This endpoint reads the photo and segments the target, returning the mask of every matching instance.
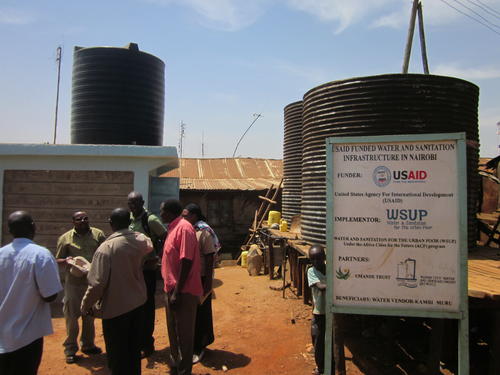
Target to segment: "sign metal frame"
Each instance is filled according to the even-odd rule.
[[[458,329],[458,375],[469,375],[469,356],[468,335],[469,315],[468,311],[467,230],[467,198],[466,177],[467,173],[466,152],[466,133],[439,133],[437,134],[400,135],[347,137],[331,137],[326,139],[326,182],[327,242],[327,279],[326,304],[327,308],[326,329],[327,334],[325,340],[325,374],[333,374],[335,370],[332,366],[332,356],[334,344],[334,314],[352,314],[375,315],[421,317],[455,319],[459,320]],[[333,146],[337,144],[367,144],[409,142],[425,142],[428,141],[455,141],[456,147],[457,177],[456,175],[458,223],[458,244],[457,269],[459,277],[459,299],[458,312],[446,311],[404,308],[355,306],[335,306],[333,299],[333,284],[335,280],[333,264],[335,251],[333,243],[334,227],[334,207],[333,200],[335,189],[333,185],[335,166],[333,160]]]

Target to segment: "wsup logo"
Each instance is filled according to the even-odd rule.
[[[373,172],[373,180],[376,185],[380,187],[384,187],[388,185],[391,181],[391,172],[387,167],[383,166],[378,166]]]

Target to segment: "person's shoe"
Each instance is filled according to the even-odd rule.
[[[94,347],[86,349],[82,349],[82,352],[85,354],[90,355],[94,355],[101,354],[102,352],[101,348],[94,346]]]
[[[192,363],[195,364],[199,362],[203,359],[205,352],[204,348],[199,354],[193,354],[193,358]]]
[[[141,359],[144,358],[150,357],[155,351],[155,349],[153,348],[147,348],[149,349],[145,349],[141,350]]]
[[[76,355],[66,355],[66,363],[69,364],[73,364],[75,363],[77,359]]]

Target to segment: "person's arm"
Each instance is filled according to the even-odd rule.
[[[213,253],[205,255],[205,268],[204,272],[205,276],[204,280],[203,291],[204,295],[207,295],[212,289],[213,280],[214,258],[214,254],[216,253]]]
[[[170,295],[169,300],[171,305],[175,305],[177,299],[177,295],[182,292],[183,288],[191,270],[195,253],[199,251],[198,242],[194,230],[191,231],[187,230],[183,230],[180,234],[180,247],[179,251],[181,263],[181,268],[179,278],[174,289]]]
[[[58,238],[56,249],[56,253],[55,258],[58,265],[63,266],[67,264],[67,259],[71,259],[71,257],[68,257],[68,255],[65,237],[64,235],[63,235]]]
[[[155,215],[150,215],[148,218],[148,224],[151,232],[154,237],[155,240],[163,237],[166,232],[166,229],[159,218]]]
[[[99,229],[98,228],[97,241],[99,246],[105,241],[106,237],[103,231]]]
[[[143,248],[142,246],[143,255],[145,255],[153,251],[154,247],[152,241],[147,235],[140,233],[137,232],[137,236],[136,239],[141,242],[142,242]]]
[[[42,297],[42,301],[43,299],[45,302],[49,303],[55,300],[57,296],[57,293],[54,294],[48,297]]]
[[[318,282],[314,284],[313,287],[315,287],[322,291],[326,290],[327,286],[325,283]]]
[[[182,258],[184,259],[181,259],[181,269],[179,279],[174,289],[169,298],[170,304],[173,308],[175,306],[177,299],[178,294],[181,292],[188,277],[192,266],[192,260],[186,258]]]
[[[204,268],[203,273],[205,276],[203,280],[203,292],[205,296],[212,290],[213,274],[214,262],[214,258],[216,250],[213,238],[211,234],[207,231],[203,230],[201,234],[199,243],[201,256],[205,257],[204,258]]]
[[[59,277],[59,273],[55,259],[51,253],[47,250],[38,255],[35,265],[35,281],[42,300],[46,302],[51,302],[56,299],[57,295],[62,289]]]
[[[308,283],[311,288],[315,287],[322,291],[326,290],[327,287],[326,283],[322,282],[321,280],[316,274],[314,270],[314,267],[310,267],[307,272],[307,275]]]
[[[97,301],[102,298],[105,289],[108,284],[111,267],[110,266],[110,260],[108,255],[101,251],[99,251],[100,247],[94,254],[89,272],[87,276],[87,280],[89,285],[83,298],[81,305],[81,311],[83,315],[92,314],[92,308]]]

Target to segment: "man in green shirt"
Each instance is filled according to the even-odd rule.
[[[159,254],[161,254],[161,244],[166,235],[166,230],[161,221],[157,216],[147,211],[144,207],[144,200],[141,193],[133,191],[128,196],[128,206],[131,213],[131,223],[129,227],[130,230],[142,233],[149,237],[155,247],[153,251],[144,257],[143,274],[147,291],[147,300],[144,306],[144,325],[142,331],[144,335],[142,339],[141,358],[148,357],[154,352],[154,337],[153,337],[155,317],[155,297]]]
[[[57,243],[56,257],[59,264],[66,264],[64,291],[63,308],[66,323],[67,337],[63,344],[66,358],[66,363],[70,364],[75,362],[77,358],[76,353],[79,348],[77,340],[79,332],[78,319],[82,317],[82,331],[80,339],[81,351],[86,354],[97,354],[101,353],[101,349],[94,344],[95,333],[94,328],[94,318],[90,316],[82,316],[80,310],[80,306],[88,285],[85,273],[79,277],[74,275],[70,272],[71,267],[68,261],[78,256],[85,258],[90,263],[98,246],[105,240],[105,236],[102,230],[90,226],[88,214],[82,211],[78,211],[73,214],[72,220],[74,228],[60,236]]]

